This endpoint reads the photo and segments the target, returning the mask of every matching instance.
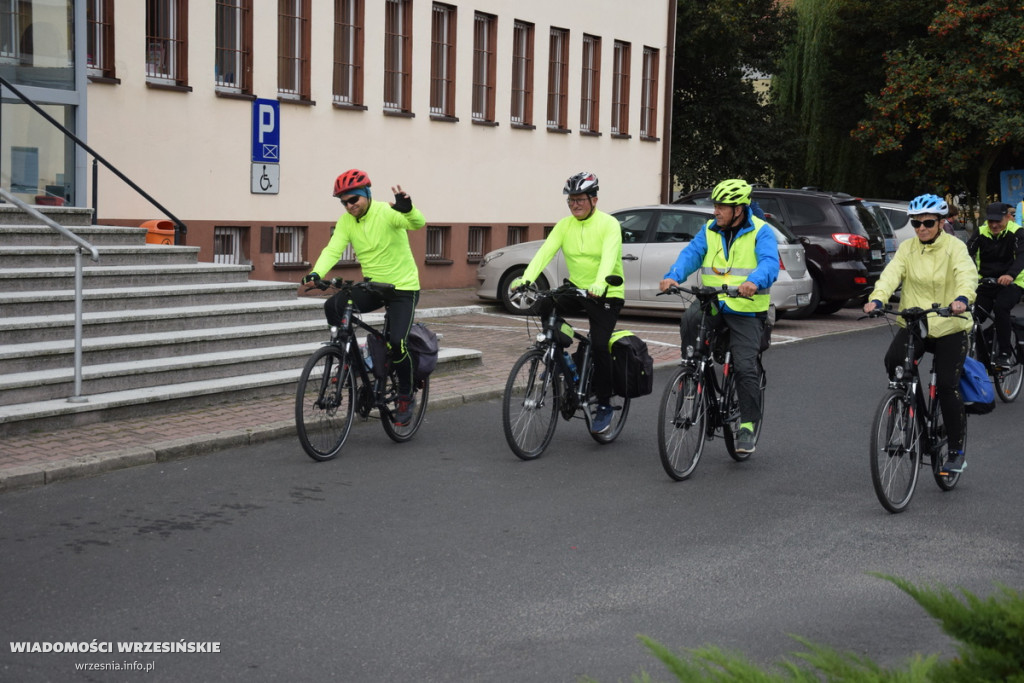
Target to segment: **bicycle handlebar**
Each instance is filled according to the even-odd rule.
[[[953,317],[966,318],[966,316],[959,314],[953,312],[951,306],[940,307],[937,303],[930,308],[913,307],[905,309],[899,310],[888,307],[882,307],[876,308],[858,319],[882,317],[885,316],[896,316],[904,318],[907,322],[913,322],[931,315],[936,315],[940,317]]]
[[[371,290],[376,290],[379,292],[389,292],[395,289],[394,284],[374,282],[368,279],[362,281],[346,280],[339,278],[333,278],[330,280],[319,279],[312,282],[319,289],[325,291],[332,288],[339,290],[349,290],[357,288]]]
[[[738,288],[731,288],[726,285],[719,287],[700,286],[692,287],[688,287],[680,285],[671,285],[665,290],[655,295],[675,294],[688,293],[696,297],[701,300],[716,297],[720,294],[724,294],[731,298],[739,298],[751,300],[753,298],[739,294]]]

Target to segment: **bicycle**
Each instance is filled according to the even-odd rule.
[[[994,362],[1001,350],[995,333],[994,318],[991,312],[976,304],[973,308],[973,324],[969,337],[969,354],[986,366],[989,375],[993,378],[996,394],[1005,403],[1013,402],[1018,396],[1024,383],[1024,360],[1018,346],[1020,342],[1015,333],[1016,319],[1011,315],[1011,341],[1009,353],[1012,362],[1008,367]],[[979,281],[979,285],[997,285],[996,278],[984,278]]]
[[[591,391],[591,382],[594,368],[590,338],[576,331],[563,321],[552,306],[551,313],[540,322],[542,326],[533,346],[514,363],[505,386],[502,403],[502,421],[506,441],[515,454],[523,460],[532,460],[541,456],[552,440],[559,413],[566,422],[575,417],[585,420],[589,433],[598,443],[607,444],[615,440],[623,429],[629,412],[630,399],[614,396],[610,399],[614,414],[609,429],[601,433],[590,432],[597,400]],[[587,296],[586,290],[580,290],[568,280],[557,289],[539,290],[532,288],[538,303],[561,296]],[[569,366],[567,349],[575,338],[578,342],[578,377]],[[616,276],[608,277],[618,281]]]
[[[724,286],[720,288],[699,286],[692,287],[672,286],[658,294],[692,295],[702,313],[695,344],[684,349],[686,356],[666,386],[660,403],[658,440],[659,454],[665,472],[677,482],[690,478],[698,464],[706,442],[722,435],[729,455],[737,462],[744,462],[751,454],[736,451],[735,438],[741,423],[737,383],[731,366],[731,353],[728,348],[728,328],[711,328],[708,319],[720,294],[742,299],[736,289]],[[759,353],[757,357],[758,377],[762,407],[766,386],[766,376]],[[754,427],[755,442],[759,436],[763,420],[759,420]]]
[[[891,513],[899,513],[907,508],[915,490],[920,468],[926,455],[937,485],[944,491],[952,490],[959,481],[960,472],[941,474],[941,468],[948,458],[948,441],[936,391],[936,372],[933,364],[930,371],[926,394],[921,384],[918,363],[913,354],[927,336],[927,316],[932,315],[947,317],[954,315],[949,307],[940,307],[936,304],[929,309],[909,308],[898,312],[885,308],[873,310],[867,317],[898,316],[904,318],[908,332],[905,357],[902,365],[896,368],[875,414],[870,444],[870,464],[873,487],[880,504]]]
[[[373,367],[372,356],[363,357],[356,332],[361,329],[368,334],[367,347],[372,336],[382,348],[386,348],[387,321],[383,333],[361,320],[351,297],[352,292],[358,290],[383,292],[395,289],[393,285],[365,281],[359,282],[334,279],[315,283],[322,290],[335,289],[346,294],[347,300],[339,325],[331,327],[331,339],[314,352],[307,361],[298,380],[295,408],[296,429],[303,449],[313,460],[326,461],[336,457],[346,442],[356,414],[367,420],[375,408],[385,433],[396,442],[405,442],[412,438],[423,422],[429,397],[429,379],[415,380],[412,395],[417,400],[408,424],[402,425],[394,423],[398,394],[398,376],[387,360],[384,373]]]

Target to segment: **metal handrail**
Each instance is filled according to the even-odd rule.
[[[175,244],[182,244],[187,231],[186,225],[134,182],[73,133],[47,113],[29,98],[22,93],[6,79],[0,76],[0,84],[11,92],[93,157],[94,164],[92,190],[93,200],[93,225],[98,221],[98,177],[95,163],[97,160],[175,223]]]
[[[28,214],[78,244],[75,254],[74,300],[75,306],[74,339],[74,387],[73,394],[67,401],[72,402],[85,402],[89,400],[81,395],[82,385],[83,293],[82,253],[87,250],[94,262],[99,262],[99,252],[95,246],[54,221],[36,208],[28,204],[0,186],[0,197]]]

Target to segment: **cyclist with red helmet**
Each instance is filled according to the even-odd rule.
[[[557,222],[521,277],[510,283],[513,288],[534,282],[551,259],[561,250],[565,258],[570,280],[579,288],[588,290],[589,298],[568,297],[553,303],[547,299],[547,306],[554,305],[562,315],[585,314],[589,320],[591,345],[594,361],[592,387],[598,403],[591,425],[591,432],[602,433],[609,429],[614,411],[610,399],[614,392],[612,361],[609,342],[624,301],[624,285],[608,285],[606,276],[623,276],[621,245],[621,226],[614,217],[597,209],[599,185],[597,176],[587,171],[570,176],[563,189],[571,214]],[[551,313],[549,309],[537,311],[542,317]]]
[[[762,412],[758,358],[770,305],[770,288],[779,275],[779,257],[777,241],[769,225],[756,215],[751,205],[751,186],[741,178],[721,181],[711,192],[714,208],[714,216],[685,248],[659,284],[661,291],[678,285],[699,269],[703,286],[715,287],[725,286],[736,287],[741,298],[720,295],[718,304],[721,315],[715,316],[714,325],[724,325],[730,330],[729,345],[736,377],[741,423],[735,438],[736,452],[752,453],[756,446],[757,424],[762,418]],[[689,306],[680,320],[681,349],[695,343],[701,316],[700,306]]]
[[[421,229],[425,224],[424,216],[413,207],[410,197],[400,186],[392,188],[395,198],[394,204],[372,200],[370,177],[362,170],[351,169],[336,177],[333,193],[343,204],[346,212],[338,219],[331,238],[314,265],[313,270],[301,280],[300,294],[304,294],[315,288],[315,282],[332,269],[350,244],[358,257],[364,277],[376,282],[392,284],[395,289],[388,293],[353,292],[352,298],[359,311],[365,313],[385,306],[389,332],[388,345],[392,366],[397,371],[399,396],[395,424],[400,426],[409,422],[414,405],[412,394],[414,368],[407,346],[407,339],[420,293],[418,270],[409,242],[408,231]],[[346,302],[336,295],[324,302],[328,324],[337,325]]]

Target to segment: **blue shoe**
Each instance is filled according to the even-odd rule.
[[[595,434],[600,434],[609,430],[614,410],[612,406],[602,404],[597,406],[594,412],[591,425],[591,432]]]
[[[966,467],[966,462],[964,452],[954,452],[949,454],[948,460],[940,467],[939,475],[948,476],[952,474],[961,473]]]

